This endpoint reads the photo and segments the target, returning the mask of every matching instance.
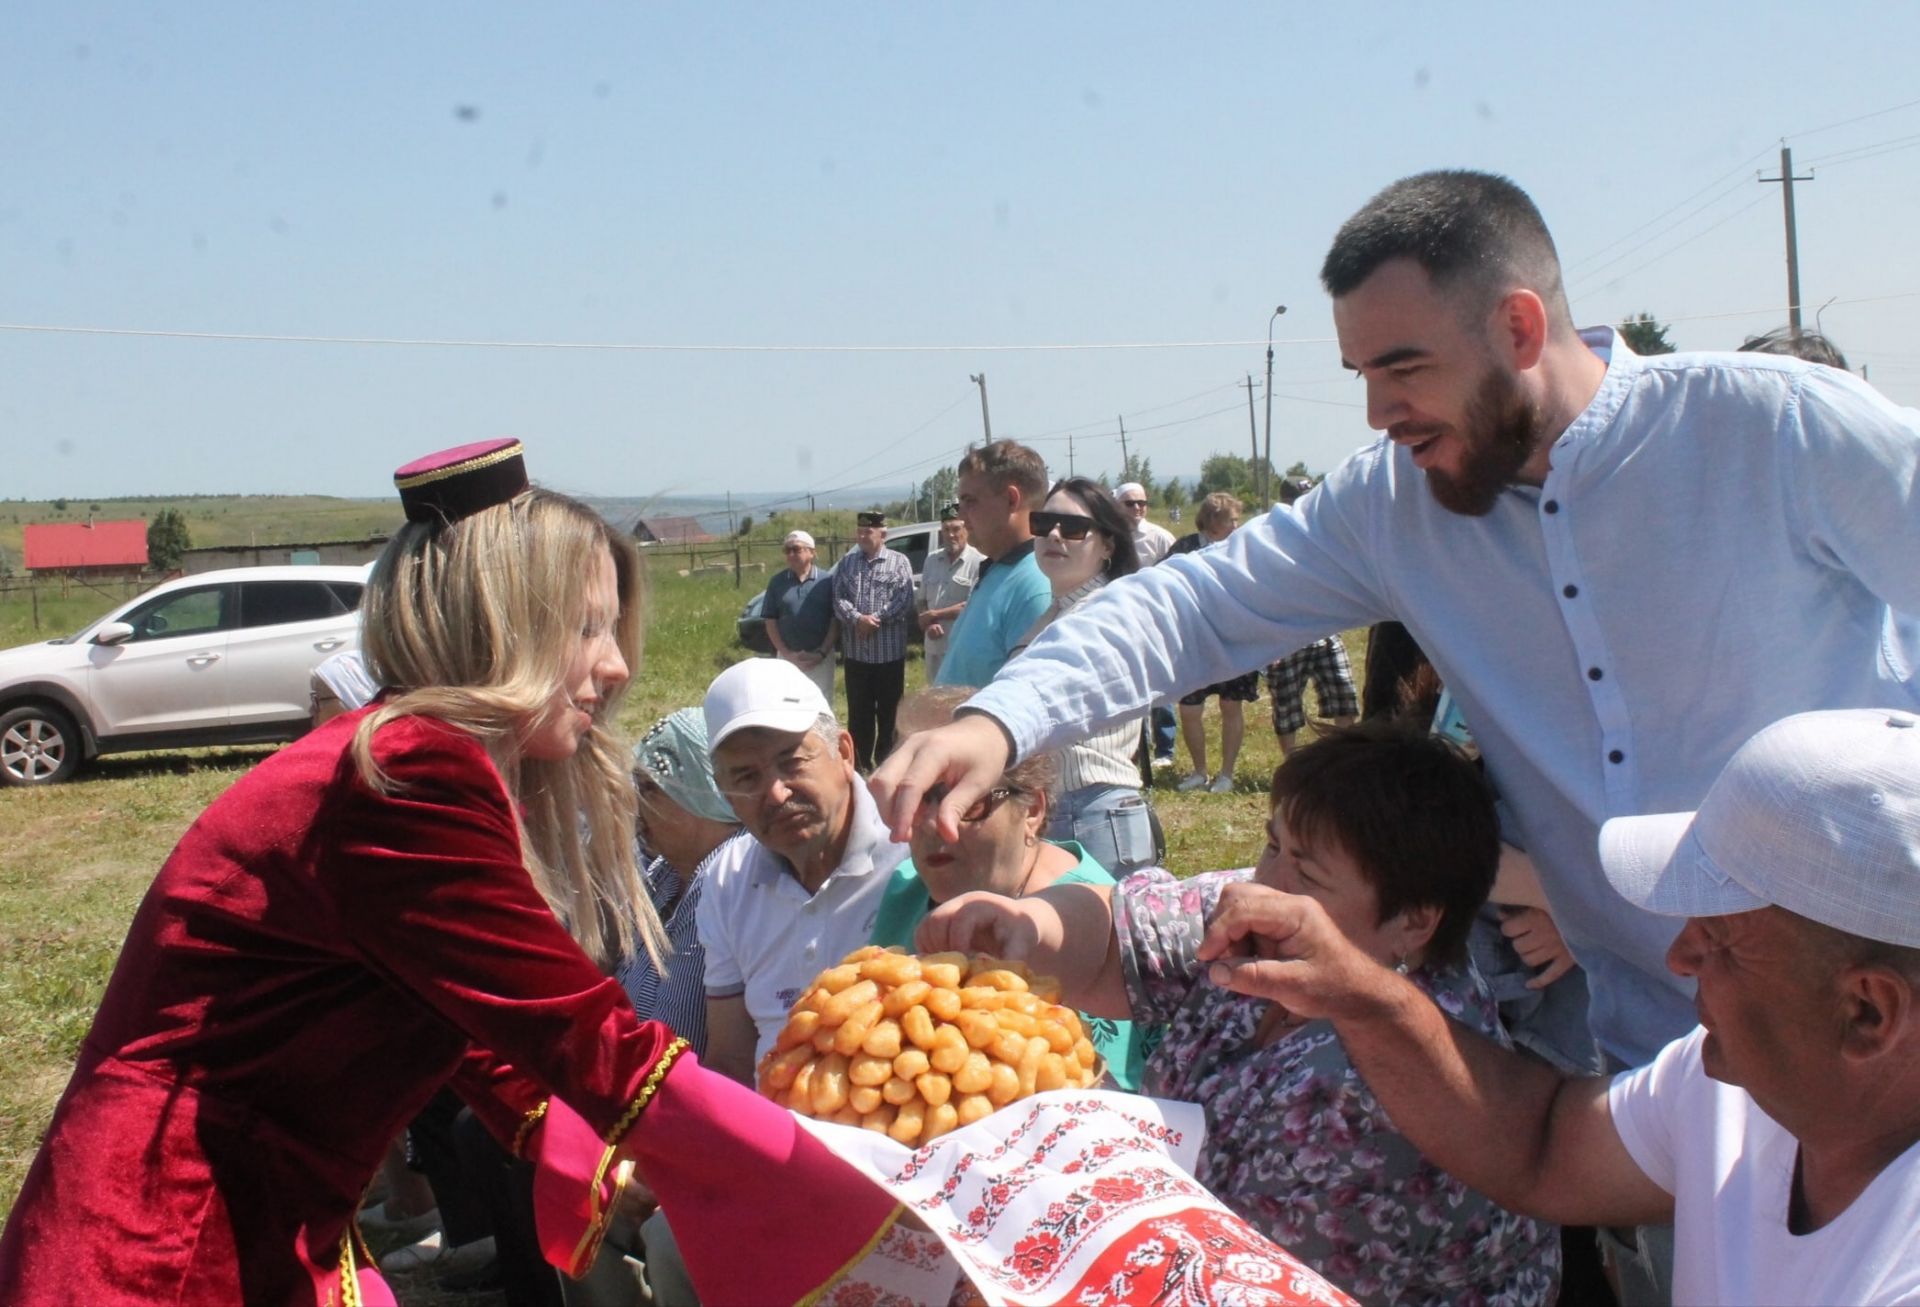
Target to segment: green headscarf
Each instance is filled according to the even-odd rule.
[[[709,754],[703,709],[691,707],[672,712],[649,729],[634,749],[634,770],[646,775],[676,804],[695,815],[732,825],[740,824],[738,816],[718,790]]]

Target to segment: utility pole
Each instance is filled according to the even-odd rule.
[[[1815,179],[1812,174],[1796,178],[1792,170],[1791,151],[1784,144],[1781,148],[1780,176],[1776,178],[1759,177],[1759,181],[1764,184],[1777,183],[1783,185],[1783,194],[1790,331],[1796,342],[1802,334],[1801,305],[1797,253],[1797,234],[1793,188],[1795,180],[1808,181]]]
[[[1256,422],[1253,398],[1254,382],[1252,375],[1248,373],[1244,386],[1247,391],[1251,450],[1249,468],[1250,478],[1253,482],[1256,494],[1258,486],[1259,436]]]
[[[1265,456],[1258,474],[1261,486],[1261,497],[1263,505],[1271,505],[1272,499],[1270,476],[1272,466],[1271,427],[1274,353],[1272,336],[1274,324],[1278,317],[1286,313],[1288,307],[1283,304],[1275,309],[1269,320],[1267,336],[1266,361],[1266,396],[1265,400],[1266,420]]]
[[[970,380],[979,386],[980,390],[983,424],[983,428],[985,432],[985,441],[990,444],[992,440],[985,375],[984,371],[980,374],[970,374]]]
[[[1128,450],[1127,438],[1124,426],[1124,416],[1120,414],[1117,418],[1119,426],[1119,437],[1123,452],[1123,479],[1130,471],[1130,454]]]
[[[1072,433],[1068,432],[1067,437],[1069,448],[1069,477],[1075,476],[1074,461],[1074,439]]]

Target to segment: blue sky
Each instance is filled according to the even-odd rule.
[[[1323,470],[1368,439],[1357,384],[1341,373],[1316,269],[1337,224],[1386,181],[1431,166],[1503,170],[1530,190],[1555,233],[1582,324],[1651,310],[1686,348],[1727,347],[1786,318],[1779,186],[1760,186],[1783,136],[1819,179],[1797,188],[1803,298],[1854,361],[1899,402],[1920,405],[1920,102],[1920,6],[1699,4],[1364,6],[975,5],[131,4],[13,3],[0,66],[0,323],[180,333],[516,343],[499,349],[0,330],[0,497],[212,492],[389,493],[391,468],[428,449],[502,433],[525,437],[537,479],[606,496],[819,489],[924,476],[981,432],[973,372],[986,372],[995,434],[1030,437],[1058,468],[1117,469],[1119,414],[1159,472],[1192,472],[1209,452],[1247,448],[1246,373],[1261,381],[1268,316],[1278,303],[1274,456]],[[528,344],[807,347],[721,350],[535,348]]]

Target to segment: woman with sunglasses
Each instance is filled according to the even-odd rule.
[[[1115,877],[1158,863],[1152,811],[1143,794],[1136,759],[1143,718],[1131,718],[1076,743],[1060,755],[1060,796],[1047,831],[1049,839],[1077,841]],[[1054,620],[1082,604],[1112,580],[1140,569],[1129,520],[1110,493],[1089,478],[1075,477],[1056,482],[1040,510],[1029,513],[1037,564],[1051,586],[1053,601],[1017,646],[1023,650]]]
[[[934,822],[942,794],[929,794],[909,834],[911,856],[895,870],[878,907],[870,942],[885,947],[901,946],[912,952],[916,928],[935,905],[976,890],[1017,899],[1057,884],[1114,885],[1116,879],[1078,843],[1043,839],[1059,774],[1055,754],[1039,754],[1009,768],[987,794],[961,815],[957,841],[943,841]],[[1135,1090],[1145,1059],[1131,1021],[1086,1017],[1089,1037],[1102,1056],[1117,1088]],[[945,725],[976,688],[944,686],[927,689],[903,703],[899,716],[903,736]]]

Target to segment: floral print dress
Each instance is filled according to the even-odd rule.
[[[1224,886],[1251,878],[1251,870],[1212,873],[1181,881],[1156,868],[1125,879],[1112,895],[1115,925],[1134,1021],[1166,1024],[1166,1034],[1145,1069],[1143,1093],[1202,1105],[1208,1130],[1196,1178],[1257,1229],[1364,1303],[1531,1307],[1555,1301],[1559,1275],[1558,1226],[1511,1213],[1426,1160],[1394,1127],[1354,1067],[1329,1022],[1312,1021],[1262,1046],[1254,1039],[1268,1002],[1227,992],[1208,984],[1193,955]],[[1446,1013],[1474,1030],[1506,1043],[1485,985],[1471,969],[1420,968],[1410,976]]]

